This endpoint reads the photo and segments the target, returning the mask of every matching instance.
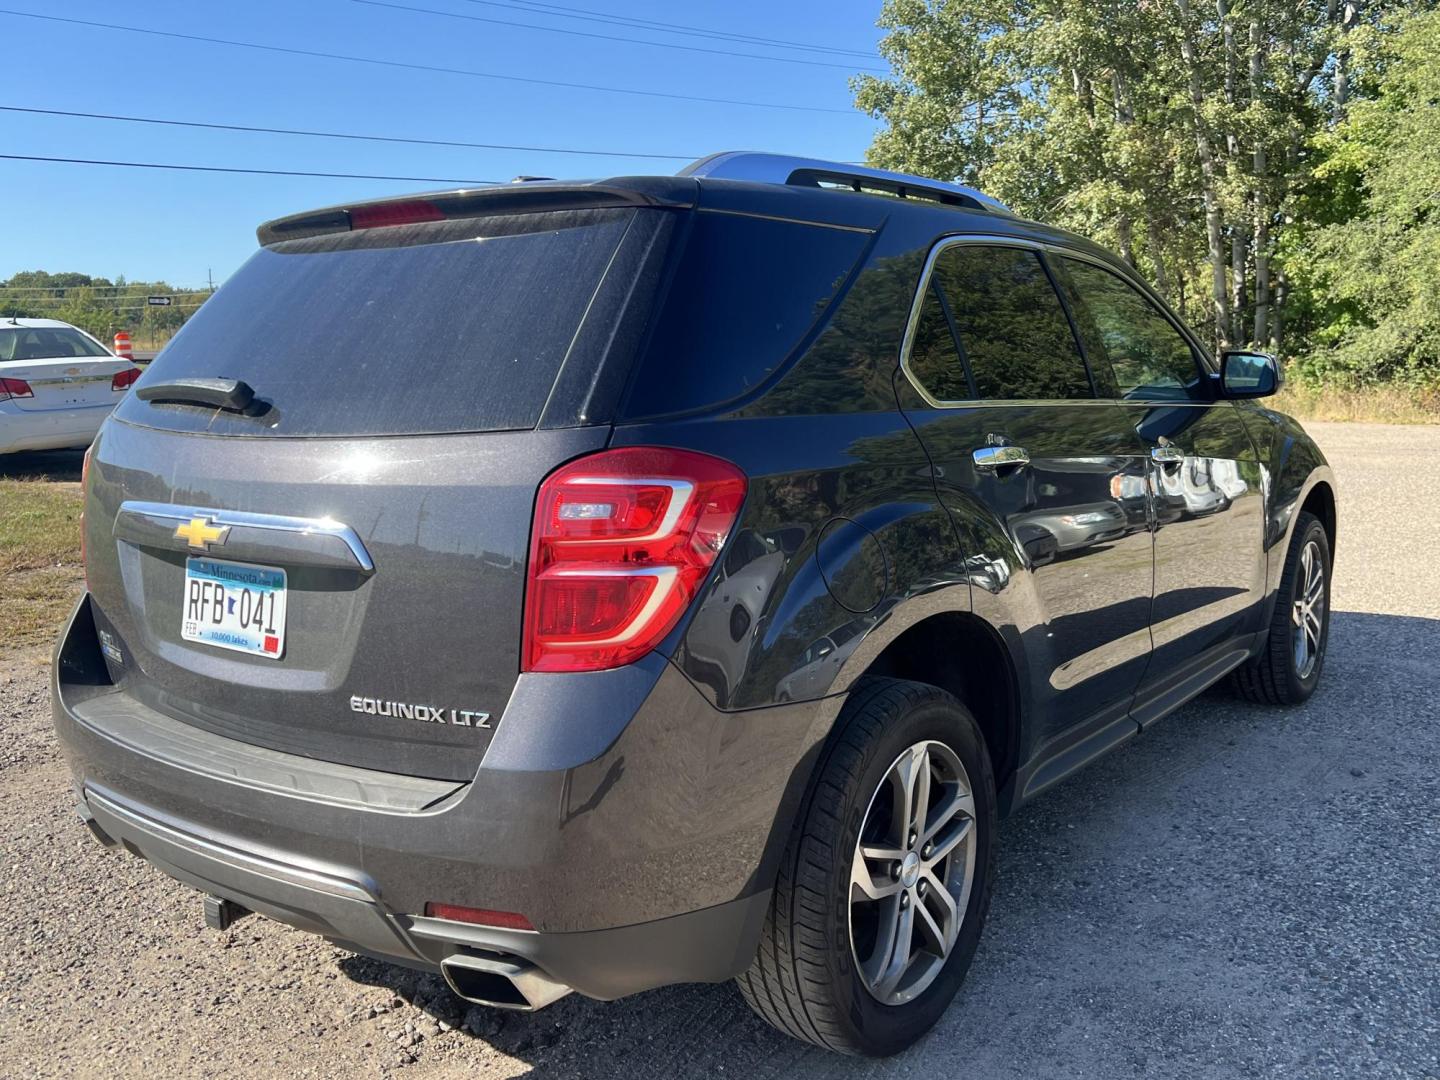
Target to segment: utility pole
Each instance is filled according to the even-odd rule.
[[[207,276],[209,291],[212,295],[215,290],[213,279],[213,273],[211,269],[207,267]]]

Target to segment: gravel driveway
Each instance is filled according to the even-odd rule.
[[[407,1076],[712,1076],[1142,1077],[1440,1077],[1440,541],[1440,429],[1312,424],[1342,484],[1334,621],[1323,688],[1305,708],[1291,712],[1253,708],[1211,693],[1005,822],[991,921],[965,989],[935,1032],[909,1053],[884,1063],[839,1059],[786,1040],[753,1019],[730,985],[668,988],[607,1006],[574,997],[534,1016],[468,1010],[436,980],[351,956],[301,933],[251,917],[224,934],[203,929],[199,897],[135,859],[102,852],[72,818],[68,778],[50,733],[43,657],[0,656],[0,1077],[218,1074],[348,1077],[400,1069]]]

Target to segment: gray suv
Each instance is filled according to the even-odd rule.
[[[54,717],[89,830],[200,890],[213,927],[255,911],[372,956],[443,974],[461,998],[505,1008],[537,1009],[572,991],[607,1000],[673,982],[735,980],[758,1013],[787,1033],[841,1051],[880,1055],[902,1050],[935,1023],[966,976],[991,898],[998,819],[1224,678],[1250,700],[1294,705],[1312,693],[1324,663],[1336,516],[1333,475],[1297,423],[1256,403],[1280,382],[1269,356],[1228,352],[1218,364],[1127,265],[1081,238],[1020,219],[967,187],[828,162],[729,152],[670,176],[533,182],[348,205],[275,220],[258,230],[262,249],[196,314],[122,401],[88,454],[84,530],[88,588],[59,640],[54,661]]]

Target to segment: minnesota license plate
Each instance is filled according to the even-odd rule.
[[[185,589],[182,606],[181,638],[223,648],[278,659],[284,652],[287,585],[285,571],[278,568],[193,557],[186,560]]]

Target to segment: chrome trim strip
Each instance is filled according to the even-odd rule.
[[[183,522],[199,517],[210,521],[215,525],[263,530],[303,535],[323,535],[336,537],[344,543],[363,572],[374,573],[374,563],[358,535],[350,526],[329,518],[304,518],[140,501],[125,501],[120,508],[116,518],[127,514]]]
[[[76,385],[92,383],[113,381],[114,376],[120,372],[111,373],[68,376],[60,376],[38,379],[34,378],[25,380],[32,386]]]

